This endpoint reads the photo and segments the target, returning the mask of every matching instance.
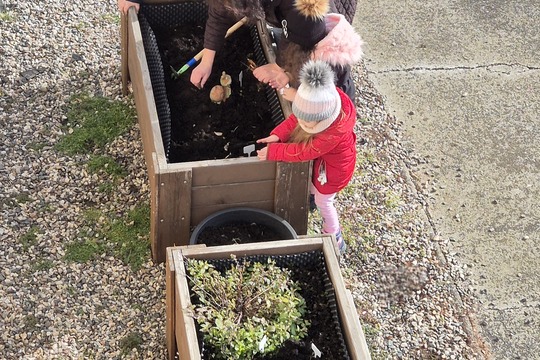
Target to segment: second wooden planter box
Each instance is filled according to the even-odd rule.
[[[308,217],[307,202],[309,191],[310,168],[309,163],[290,163],[262,162],[253,157],[176,163],[168,163],[163,136],[168,137],[169,130],[163,120],[167,110],[158,111],[159,105],[166,105],[167,99],[162,86],[149,69],[149,62],[159,62],[159,58],[149,59],[145,51],[139,16],[147,15],[149,23],[158,21],[174,24],[187,16],[207,16],[203,1],[155,1],[149,0],[144,2],[138,16],[132,8],[122,19],[122,80],[125,93],[131,79],[143,144],[151,191],[151,239],[153,259],[158,262],[165,261],[165,249],[170,246],[188,244],[191,229],[207,216],[219,210],[242,206],[258,208],[275,213],[290,223],[298,234],[306,234]],[[263,24],[257,24],[257,31],[263,63],[275,61],[268,30]],[[274,116],[281,119],[290,114],[290,105],[272,90],[268,100],[276,104]]]
[[[181,360],[201,360],[201,346],[195,321],[192,315],[192,304],[188,278],[186,276],[185,259],[198,259],[212,261],[228,261],[233,254],[238,258],[246,257],[253,261],[263,261],[270,257],[287,267],[296,266],[310,267],[316,262],[317,276],[321,278],[327,277],[330,284],[325,290],[334,309],[336,322],[340,324],[334,329],[334,324],[330,323],[323,325],[333,329],[331,335],[341,339],[346,350],[340,350],[328,358],[328,354],[322,354],[322,358],[363,360],[371,359],[351,294],[345,287],[339,266],[337,255],[338,251],[333,236],[325,235],[318,237],[307,237],[299,239],[247,244],[207,247],[200,245],[196,245],[181,247],[171,247],[167,249],[166,280],[166,299],[167,315],[166,334],[169,359],[174,359],[177,352]],[[342,354],[336,357],[336,353]]]

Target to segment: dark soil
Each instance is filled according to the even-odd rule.
[[[231,223],[227,225],[210,227],[205,228],[198,236],[197,241],[198,244],[204,244],[208,246],[239,244],[277,240],[282,240],[279,234],[269,227],[260,224],[236,222],[238,223]]]
[[[311,323],[307,336],[303,341],[296,343],[290,341],[286,342],[282,348],[270,355],[254,357],[257,360],[293,360],[315,359],[311,347],[312,342],[321,351],[322,355],[319,359],[338,360],[350,359],[344,342],[337,312],[334,292],[326,270],[322,254],[315,260],[305,260],[309,257],[301,257],[305,254],[300,254],[301,260],[298,255],[286,256],[272,256],[279,266],[287,267],[291,272],[293,280],[299,283],[301,289],[300,293],[306,301],[307,312],[305,316]],[[212,358],[211,354],[218,351],[203,345],[202,354],[202,359],[208,359]],[[225,270],[228,262],[224,261],[220,264],[213,263],[217,269]],[[264,262],[268,257],[259,257],[258,261]],[[197,304],[197,299],[193,295],[192,300],[193,304]],[[199,333],[199,343],[203,342]]]
[[[243,157],[243,147],[253,143],[256,139],[267,136],[274,126],[271,119],[271,112],[263,84],[259,83],[248,68],[248,58],[255,61],[253,41],[248,26],[242,27],[225,40],[225,45],[216,55],[211,76],[203,89],[199,90],[190,81],[192,67],[175,80],[168,75],[173,73],[172,68],[178,70],[189,60],[203,48],[204,25],[183,25],[171,29],[156,31],[156,38],[164,67],[167,93],[171,114],[171,144],[169,150],[169,163]],[[209,97],[210,89],[218,83],[223,70],[232,77],[232,96],[220,104],[213,103]],[[242,72],[242,86],[238,79]]]

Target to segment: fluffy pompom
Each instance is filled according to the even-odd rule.
[[[316,61],[310,60],[302,68],[300,73],[300,77],[301,83],[308,87],[313,89],[316,88],[329,86],[334,84],[334,75],[332,70],[329,64],[323,61]]]
[[[306,17],[318,18],[322,19],[328,12],[330,8],[329,1],[327,0],[296,0],[295,6],[299,13]]]

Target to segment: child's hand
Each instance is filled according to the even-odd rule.
[[[279,141],[280,140],[278,136],[274,134],[271,135],[265,138],[259,139],[255,142],[260,143],[274,143]]]
[[[284,87],[279,90],[280,93],[285,100],[292,102],[294,99],[296,95],[297,90],[291,87],[287,87],[289,86],[285,87]]]
[[[257,156],[259,160],[266,160],[267,158],[268,147],[266,145],[265,147],[259,150],[257,150]]]

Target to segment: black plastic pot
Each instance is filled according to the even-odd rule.
[[[271,212],[259,209],[244,207],[240,207],[222,210],[212,214],[202,221],[193,231],[189,241],[191,245],[200,243],[201,234],[212,228],[222,227],[235,224],[254,224],[262,226],[277,234],[280,240],[295,239],[299,237],[293,227],[285,220]]]

